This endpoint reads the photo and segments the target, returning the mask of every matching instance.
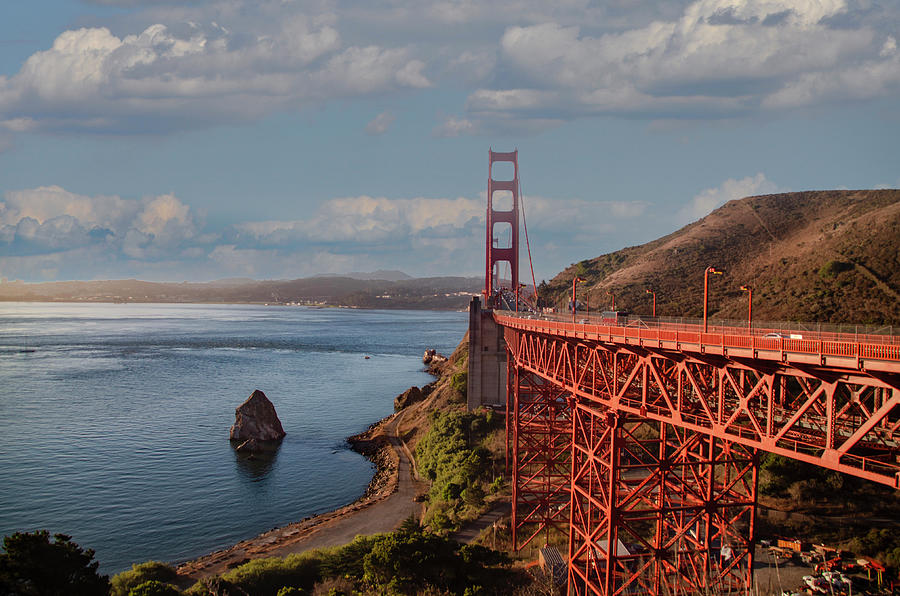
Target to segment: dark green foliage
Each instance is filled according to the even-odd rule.
[[[111,589],[110,594],[113,596],[127,596],[133,587],[148,581],[153,580],[161,582],[172,582],[177,578],[177,573],[174,568],[164,563],[156,561],[149,561],[139,564],[133,564],[131,569],[117,574],[110,579]]]
[[[485,593],[497,593],[501,586],[508,586],[509,573],[495,567],[509,564],[507,555],[479,546],[461,546],[455,541],[416,529],[412,531],[400,531],[384,535],[377,540],[364,562],[364,580],[371,587],[390,593],[411,594],[427,588],[435,588],[456,594],[475,593],[466,590],[478,586],[490,587]]]
[[[462,371],[460,372],[454,373],[451,379],[451,387],[463,396],[467,396],[467,384],[468,378],[467,371]]]
[[[419,591],[459,594],[494,594],[507,592],[515,576],[508,568],[510,561],[506,555],[480,546],[462,546],[453,540],[426,531],[413,519],[408,519],[397,532],[372,536],[361,536],[345,546],[314,551],[281,559],[274,558],[251,561],[218,578],[199,583],[190,589],[187,593],[204,596],[225,591],[234,594],[246,593],[255,596],[283,596],[305,593],[339,596],[362,593],[383,594],[413,594]],[[466,591],[477,586],[481,591]]]
[[[134,587],[128,592],[128,596],[179,596],[180,592],[176,588],[169,584],[156,580],[148,580]]]
[[[824,279],[829,279],[834,277],[840,273],[846,271],[854,269],[854,264],[835,260],[831,260],[824,265],[817,271],[819,276]]]
[[[83,549],[71,540],[70,536],[56,533],[52,543],[48,531],[41,530],[33,533],[17,533],[4,537],[3,544],[4,551],[0,556],[0,593],[23,596],[84,595],[107,595],[109,591],[108,577],[98,573],[99,562],[93,561],[94,551],[90,549]]]
[[[463,497],[468,504],[479,504],[484,496],[482,482],[491,480],[488,475],[491,469],[492,460],[490,451],[480,444],[500,423],[499,417],[491,411],[472,413],[452,411],[431,415],[431,427],[415,449],[421,470],[433,482],[429,494],[429,500],[455,501]]]
[[[818,498],[832,494],[843,487],[845,483],[851,483],[855,480],[840,473],[771,453],[766,453],[761,460],[761,467],[765,472],[760,488],[763,494],[781,497],[790,497],[797,501],[814,501]]]
[[[345,576],[358,577],[363,576],[363,558],[371,549],[376,537],[372,536],[357,536],[352,542],[346,545],[321,551],[321,561],[320,568],[322,577],[341,577]]]
[[[865,536],[853,538],[850,542],[850,549],[854,552],[874,557],[893,567],[900,567],[900,536],[895,530],[886,528],[872,528]]]
[[[321,569],[323,563],[319,552],[290,555],[283,559],[277,558],[268,558],[253,560],[230,571],[222,576],[222,579],[234,585],[255,596],[276,596],[279,590],[287,586],[309,589],[322,578]]]

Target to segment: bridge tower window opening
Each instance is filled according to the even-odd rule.
[[[497,181],[503,181],[507,182],[515,180],[517,177],[517,165],[514,161],[496,160],[491,163],[491,170],[490,174],[491,178]]]
[[[514,205],[514,200],[513,193],[509,191],[503,190],[501,191],[496,191],[493,193],[492,202],[493,208],[495,212],[512,212]]]
[[[497,222],[494,226],[493,238],[494,248],[503,249],[512,249],[512,228],[510,222]]]

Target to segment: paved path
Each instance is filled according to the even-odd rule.
[[[423,504],[415,502],[415,497],[427,489],[413,478],[408,450],[398,436],[397,429],[399,416],[390,422],[386,430],[391,443],[399,458],[398,469],[399,477],[397,490],[385,499],[349,515],[342,517],[326,527],[318,528],[297,542],[273,550],[271,556],[280,556],[317,548],[343,545],[350,542],[358,535],[367,535],[392,531],[411,515],[420,520],[423,512]]]
[[[510,515],[511,511],[511,503],[508,499],[494,504],[491,509],[472,522],[451,535],[451,538],[459,542],[467,544],[472,543],[485,530],[501,519]]]

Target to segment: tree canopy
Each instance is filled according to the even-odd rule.
[[[99,562],[93,561],[95,551],[83,548],[71,541],[71,535],[55,534],[51,543],[48,530],[40,530],[32,533],[17,532],[2,539],[4,552],[0,554],[0,592],[17,594],[21,596],[107,596],[110,586],[107,576],[98,573]]]

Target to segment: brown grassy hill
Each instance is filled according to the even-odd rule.
[[[586,289],[591,310],[608,308],[611,300],[606,291],[613,292],[617,309],[648,316],[652,308],[648,287],[657,292],[657,316],[702,317],[703,277],[707,265],[726,270],[724,275],[710,277],[710,318],[746,319],[747,294],[739,289],[742,284],[752,286],[754,321],[815,321],[819,322],[900,325],[900,190],[893,190],[814,191],[750,197],[731,201],[702,219],[658,240],[573,264],[542,287],[541,295],[556,307],[566,308],[575,274],[588,280],[580,286]]]

